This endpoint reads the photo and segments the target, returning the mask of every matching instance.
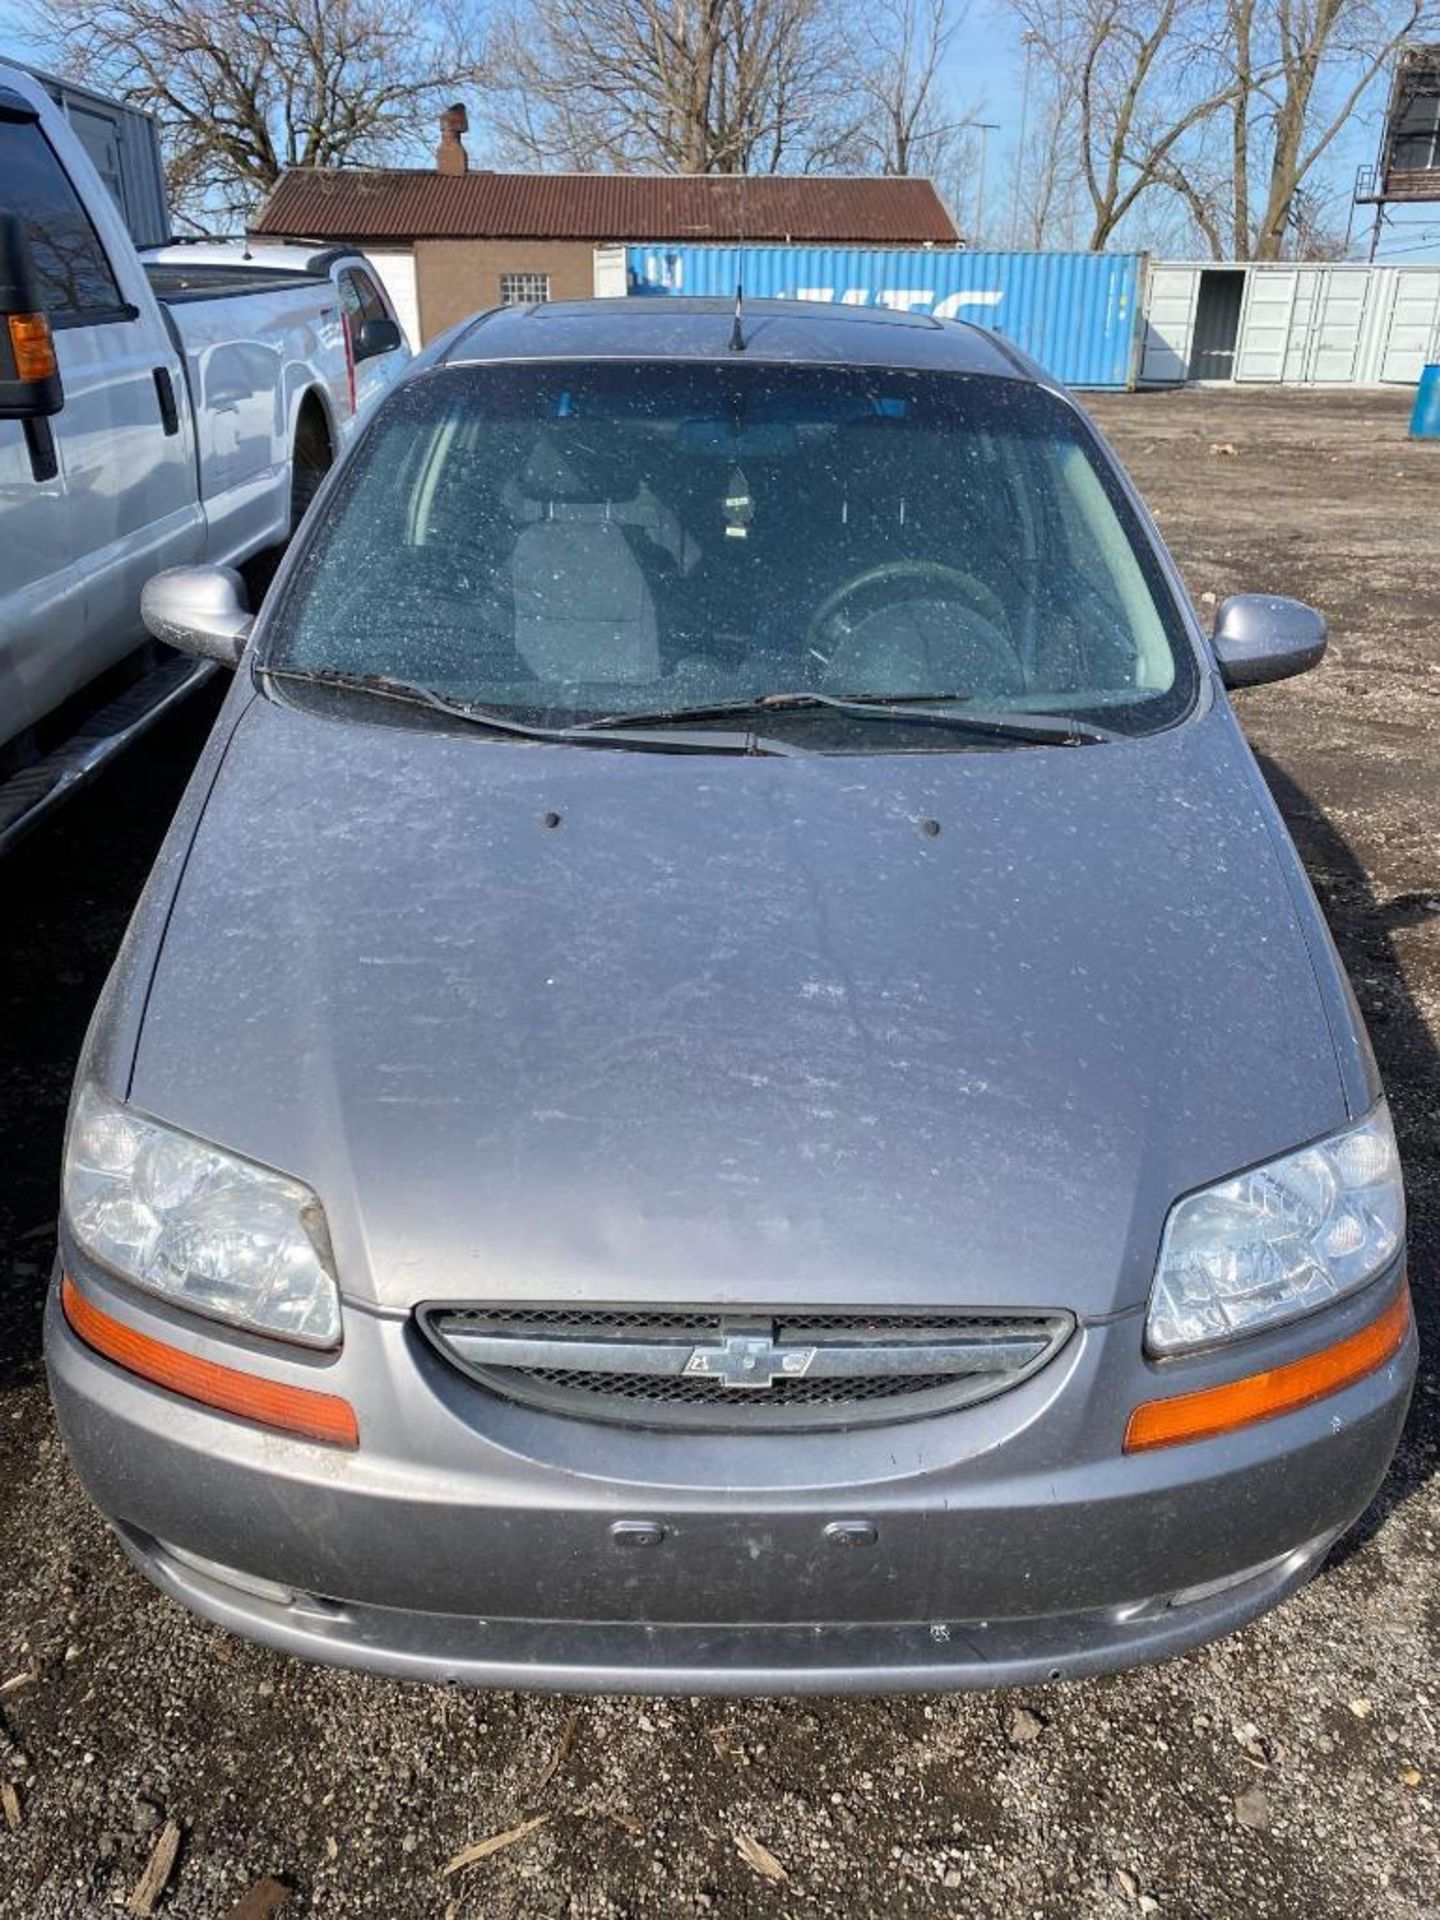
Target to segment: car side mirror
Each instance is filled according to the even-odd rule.
[[[54,344],[28,239],[20,217],[12,213],[0,213],[0,419],[38,420],[58,413],[64,405],[63,387]]]
[[[1328,634],[1325,619],[1317,610],[1299,601],[1275,595],[1247,594],[1228,597],[1218,609],[1213,634],[1213,648],[1226,688],[1244,688],[1284,679],[1309,670],[1318,664],[1326,651]]]
[[[147,580],[142,593],[141,612],[144,625],[153,637],[187,654],[234,668],[239,662],[253,627],[243,580],[234,569],[222,566],[196,566],[168,569]]]
[[[355,356],[358,361],[384,355],[402,346],[402,335],[398,323],[388,318],[372,318],[363,322],[356,337]]]

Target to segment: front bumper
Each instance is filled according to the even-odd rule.
[[[288,1438],[193,1406],[119,1371],[75,1339],[52,1294],[45,1331],[52,1390],[65,1440],[87,1489],[144,1572],[175,1599],[236,1632],[307,1657],[430,1681],[584,1690],[779,1693],[984,1687],[1071,1678],[1165,1657],[1243,1625],[1298,1586],[1372,1497],[1399,1440],[1415,1366],[1415,1334],[1379,1372],[1310,1407],[1223,1438],[1127,1458],[1119,1444],[1131,1405],[1174,1382],[1176,1391],[1291,1359],[1363,1326],[1404,1283],[1394,1274],[1316,1322],[1246,1343],[1246,1351],[1186,1362],[1183,1377],[1142,1360],[1136,1314],[1083,1328],[1044,1373],[986,1404],[903,1426],[842,1435],[695,1436],[599,1429],[495,1400],[444,1365],[404,1320],[350,1311],[344,1354],[322,1367],[187,1321],[82,1271],[86,1292],[131,1323],[199,1353],[350,1394],[360,1412],[361,1446],[353,1454]]]
[[[1141,1618],[1117,1618],[1122,1609],[1014,1621],[790,1625],[686,1625],[615,1622],[489,1620],[326,1602],[302,1595],[288,1604],[244,1592],[174,1559],[156,1542],[121,1525],[116,1532],[128,1556],[164,1593],[232,1632],[305,1658],[434,1683],[579,1692],[763,1695],[886,1693],[1026,1686],[1098,1674],[1169,1657],[1244,1626],[1306,1582],[1335,1536],[1329,1532],[1218,1597],[1177,1609],[1161,1604]]]

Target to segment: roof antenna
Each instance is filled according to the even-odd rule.
[[[740,177],[739,234],[739,248],[737,256],[737,277],[733,323],[729,346],[729,351],[736,353],[744,352],[746,345],[743,330],[743,254],[746,230],[746,198],[747,178],[742,155],[742,169]]]

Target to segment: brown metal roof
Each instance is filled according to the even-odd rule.
[[[616,242],[738,240],[903,245],[955,243],[959,237],[932,184],[923,178],[755,177],[583,174],[507,174],[478,170],[450,177],[430,170],[290,169],[273,188],[251,228],[257,234],[324,240],[513,239],[567,239]]]

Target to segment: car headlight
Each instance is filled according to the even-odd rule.
[[[187,1308],[257,1331],[320,1347],[335,1347],[341,1338],[340,1307],[322,1207],[305,1185],[134,1112],[87,1084],[78,1096],[67,1140],[63,1182],[65,1211],[75,1239],[87,1253],[138,1286]]]
[[[1307,1314],[1367,1284],[1402,1249],[1405,1229],[1404,1195],[1396,1146],[1387,1107],[1382,1099],[1365,1119],[1320,1141],[1186,1197],[1172,1208],[1165,1228],[1147,1321],[1147,1345],[1152,1352],[1167,1354],[1240,1336]]]

